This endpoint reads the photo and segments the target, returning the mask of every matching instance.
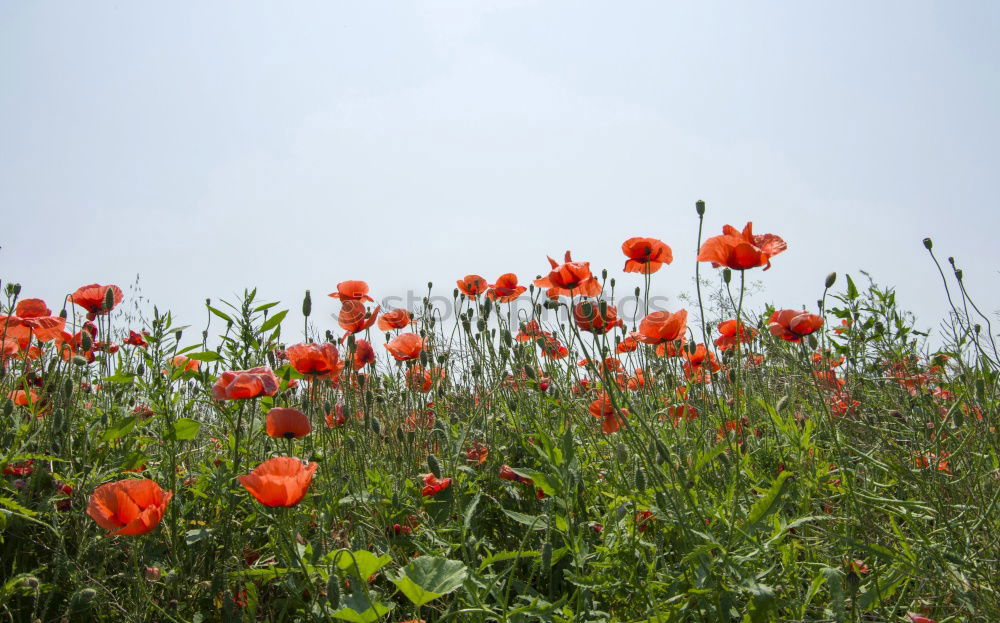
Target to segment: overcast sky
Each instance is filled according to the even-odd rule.
[[[319,328],[336,328],[325,316],[340,306],[324,296],[342,279],[366,279],[377,298],[425,288],[428,279],[449,297],[456,279],[477,272],[490,280],[511,270],[527,282],[568,248],[597,270],[605,266],[630,290],[642,278],[623,275],[620,243],[631,236],[659,237],[673,247],[676,261],[655,276],[656,294],[673,298],[692,289],[696,230],[695,199],[708,201],[707,234],[752,220],[757,231],[782,235],[789,245],[767,273],[753,272],[778,307],[814,306],[826,273],[867,271],[896,288],[901,305],[918,313],[921,325],[934,326],[947,310],[943,289],[920,240],[929,234],[941,256],[955,255],[982,307],[1000,310],[997,198],[1000,194],[1000,2],[977,2],[529,2],[128,2],[0,2],[0,278],[23,283],[23,296],[43,297],[57,310],[65,293],[87,283],[139,283],[148,299],[200,327],[205,297],[230,298],[247,286],[258,286],[262,297],[285,301],[296,318],[304,289],[312,289]]]

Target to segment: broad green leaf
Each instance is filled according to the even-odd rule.
[[[365,580],[387,564],[391,563],[391,556],[387,555],[377,556],[369,551],[362,550],[353,552],[353,558],[351,552],[343,551],[338,553],[336,557],[338,567]]]
[[[746,532],[752,534],[757,528],[761,520],[778,509],[778,502],[785,491],[785,485],[787,481],[793,474],[793,472],[787,471],[782,471],[774,482],[769,490],[759,499],[755,503],[751,508],[744,525]]]
[[[356,591],[341,598],[342,607],[332,613],[332,617],[354,623],[373,623],[385,615],[395,606],[391,603],[385,603],[378,601],[379,594],[373,591],[365,594],[361,589]]]
[[[180,418],[172,424],[172,430],[167,433],[166,438],[173,441],[188,440],[194,439],[200,428],[201,424],[193,419],[187,418]]]
[[[121,438],[133,430],[138,418],[135,416],[128,416],[118,421],[119,422],[107,429],[101,436],[102,441],[107,442]]]
[[[266,332],[275,328],[280,324],[287,314],[288,310],[283,310],[276,313],[263,323],[260,330],[262,332]]]
[[[398,576],[389,578],[406,597],[418,607],[453,591],[459,588],[467,577],[468,573],[466,566],[461,562],[433,556],[420,556],[412,561],[403,568]]]
[[[213,351],[201,351],[203,352],[192,353],[186,356],[188,359],[206,362],[212,362],[221,360],[222,356],[218,353]]]
[[[515,521],[529,527],[534,530],[545,530],[549,522],[545,516],[534,516],[505,509],[502,511],[509,517]]]
[[[103,378],[102,382],[110,384],[132,384],[134,380],[134,375],[122,372],[117,372],[116,374]]]
[[[227,322],[232,323],[232,318],[223,312],[211,306],[208,306],[209,311]]]

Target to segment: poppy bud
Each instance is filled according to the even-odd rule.
[[[512,337],[510,332],[505,328],[501,333],[501,341],[504,346],[508,347],[512,346]]]
[[[837,272],[831,272],[826,278],[825,284],[825,288],[829,289],[835,284],[837,276]]]
[[[480,332],[484,331],[486,327],[486,324],[484,320],[480,319],[478,320],[477,321],[477,330]]]
[[[608,274],[607,269],[602,269],[602,280],[606,280]]]
[[[351,349],[355,348],[356,341],[355,336],[353,333],[349,335],[347,341],[348,348]]]
[[[73,364],[79,366],[83,366],[88,363],[85,357],[78,355],[74,355],[71,359]]]
[[[210,298],[206,298],[205,302],[206,304],[206,306],[211,306],[211,300]]]
[[[459,294],[459,289],[457,288],[456,287],[453,291],[453,298],[456,299],[458,298]],[[425,301],[427,300],[425,297]]]
[[[68,317],[68,313],[65,307],[59,312],[59,317],[65,319]]]
[[[74,609],[80,609],[89,608],[90,605],[97,596],[97,591],[92,588],[84,588],[74,594],[71,599],[71,603]]]
[[[726,284],[730,284],[732,276],[732,272],[730,268],[727,267],[722,270],[722,275],[723,279]]]
[[[73,388],[74,384],[72,378],[66,378],[64,383],[63,392],[66,397],[68,397],[72,395]]]
[[[818,341],[815,336],[815,335],[812,334],[808,336],[808,341],[810,348],[815,349],[818,347]]]
[[[627,461],[629,457],[629,453],[627,447],[623,443],[619,443],[615,448],[616,456],[618,461],[623,463]]]
[[[962,269],[955,269],[955,275],[957,280],[961,282],[963,277],[963,273]]]
[[[639,298],[641,294],[641,289],[638,287],[636,287],[634,291],[634,294],[636,298]]]
[[[381,435],[381,429],[379,420],[374,416],[370,418],[370,424],[371,428],[376,435]]]
[[[330,576],[327,585],[327,600],[332,608],[337,609],[340,601],[340,580],[338,574],[334,572]]]
[[[641,493],[641,492],[645,491],[647,484],[645,471],[640,467],[636,469],[634,480],[636,490]]]
[[[109,287],[106,290],[102,308],[105,311],[110,311],[114,307],[115,303],[115,294],[113,288]]]
[[[93,338],[89,331],[81,331],[81,345],[84,351],[88,351],[92,349],[93,343]]]
[[[13,411],[14,405],[12,400],[8,399],[4,404],[4,413],[5,417],[9,417]]]
[[[441,474],[441,467],[439,462],[435,455],[429,454],[427,459],[427,463],[429,470],[435,477],[440,478]]]
[[[142,377],[145,371],[145,368],[143,364],[140,362],[137,366],[136,371],[136,375]]]
[[[19,295],[21,291],[21,286],[19,283],[15,283],[11,285],[11,290],[13,294],[13,296],[19,296]]]
[[[175,339],[177,343],[179,343],[181,339],[183,331],[179,329],[175,331]]]
[[[663,492],[657,491],[654,497],[658,506],[662,509],[668,508],[668,500]]]
[[[616,282],[615,278],[612,277],[610,281],[610,285],[612,289],[615,287]]]
[[[696,203],[696,212],[699,217],[704,215],[706,206],[704,200],[697,200]]]
[[[325,333],[325,337],[328,343],[329,342],[334,342],[335,340],[334,336],[330,330],[326,330]]]
[[[312,304],[310,291],[306,289],[302,307],[303,317],[309,317],[311,313]]]
[[[540,561],[543,572],[548,573],[550,569],[552,557],[552,543],[548,541],[543,544]]]
[[[601,300],[599,304],[600,317],[606,319],[607,317],[608,304],[606,300]]]
[[[433,285],[433,283],[429,281],[427,284],[427,287],[429,291],[432,289]]]

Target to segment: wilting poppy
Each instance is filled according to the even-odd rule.
[[[92,284],[78,288],[68,297],[68,301],[86,310],[89,318],[93,319],[93,316],[106,314],[123,301],[123,292],[117,285],[106,285]],[[112,299],[113,303],[110,308],[105,309],[109,288],[112,292]]]
[[[410,333],[405,333],[396,337],[384,346],[392,355],[397,361],[408,361],[418,358],[424,346],[423,340],[418,334]]]
[[[596,303],[589,301],[581,301],[573,307],[573,316],[578,327],[582,330],[590,332],[596,335],[602,335],[616,327],[624,326],[623,321],[617,317],[617,308],[603,301]]]
[[[339,360],[339,353],[336,346],[330,343],[300,343],[288,347],[285,352],[291,366],[298,372],[305,375],[325,375],[339,372],[342,367]]]
[[[449,487],[452,481],[451,478],[438,479],[433,473],[428,473],[423,476],[423,481],[425,485],[420,492],[423,497],[428,497],[436,495]]]
[[[742,232],[729,225],[724,226],[722,235],[709,238],[702,245],[697,260],[703,262],[712,262],[714,267],[725,266],[734,270],[743,270],[764,265],[764,270],[770,269],[770,258],[786,250],[788,245],[779,237],[772,234],[754,235],[752,231],[752,223],[748,222]]]
[[[622,417],[628,415],[628,411],[625,409],[616,410],[608,395],[602,392],[596,399],[592,401],[589,407],[590,413],[595,417],[602,419],[602,432],[605,434],[611,434],[618,431],[622,422]]]
[[[533,485],[533,479],[519,475],[507,464],[503,464],[500,468],[498,476],[502,479],[529,485]]]
[[[370,312],[367,311],[363,303],[358,300],[349,299],[343,301],[341,310],[338,316],[338,323],[340,327],[349,333],[357,333],[366,330],[375,324],[380,307],[376,306],[374,310]]]
[[[331,293],[327,296],[340,299],[343,301],[352,300],[356,301],[373,302],[372,298],[368,296],[369,288],[368,284],[364,281],[358,280],[349,280],[337,284],[337,292]]]
[[[472,447],[467,450],[466,455],[466,461],[472,465],[480,465],[485,462],[488,456],[489,452],[488,446],[478,441],[474,441]]]
[[[771,335],[790,342],[799,342],[802,338],[814,332],[823,326],[823,317],[800,310],[785,309],[776,311],[769,318],[769,328]]]
[[[149,335],[144,332],[140,333],[130,330],[128,338],[122,343],[125,345],[129,345],[144,348],[148,347],[148,343],[144,339],[145,335]]]
[[[751,341],[756,337],[757,333],[755,329],[746,327],[744,324],[734,319],[722,322],[718,325],[718,329],[721,335],[713,342],[720,351],[726,351],[733,348],[739,343],[747,343]]]
[[[275,457],[260,464],[250,474],[238,476],[238,482],[255,498],[266,507],[289,507],[298,504],[306,494],[313,476],[318,467],[317,463],[311,462],[306,465],[301,460],[290,457]]]
[[[391,311],[385,312],[378,318],[378,328],[382,331],[389,332],[387,331],[402,329],[409,325],[411,321],[411,315],[406,309],[396,309]]]
[[[488,288],[486,280],[482,277],[478,275],[468,275],[462,279],[457,281],[457,285],[459,290],[468,297],[472,298],[476,298]]]
[[[212,397],[216,400],[251,399],[262,395],[271,396],[277,393],[279,386],[278,379],[269,367],[264,366],[242,371],[224,371],[212,388]]]
[[[635,237],[627,240],[622,244],[622,251],[629,259],[625,262],[624,272],[632,273],[651,274],[656,272],[665,264],[670,264],[673,258],[671,248],[660,240],[649,238]]]
[[[508,303],[513,301],[526,291],[525,287],[518,284],[518,279],[515,273],[507,273],[500,276],[494,284],[490,284],[487,293],[487,297],[491,300],[503,303]]]
[[[548,258],[552,269],[547,276],[534,280],[534,284],[539,287],[547,288],[547,296],[551,299],[556,299],[560,296],[597,296],[601,291],[601,284],[592,276],[589,266],[589,262],[572,262],[570,250],[565,253],[565,262],[561,265],[551,258]]]
[[[660,344],[684,339],[686,327],[687,311],[683,309],[676,312],[658,311],[650,313],[640,323],[639,330],[635,337],[638,341],[648,344]]]
[[[370,342],[363,339],[358,339],[355,343],[354,350],[354,354],[352,363],[355,370],[359,370],[366,365],[374,363],[376,360],[375,352]]]
[[[137,536],[150,532],[160,523],[167,505],[172,497],[172,492],[164,493],[156,482],[148,479],[141,480],[124,480],[105,484],[98,487],[90,497],[87,512],[100,527],[110,531],[107,536]]]
[[[302,411],[291,408],[271,408],[266,415],[266,432],[270,437],[290,439],[303,437],[309,434],[311,430],[309,419]]]

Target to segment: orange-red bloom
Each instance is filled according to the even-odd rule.
[[[369,313],[362,302],[358,300],[349,299],[343,301],[341,310],[338,316],[338,323],[340,327],[349,333],[357,333],[365,330],[371,327],[376,322],[380,307],[376,306],[374,310]]]
[[[301,460],[290,457],[276,457],[262,463],[249,474],[238,476],[239,483],[261,503],[268,507],[289,507],[298,504],[306,494],[318,464],[312,461],[306,465]]]
[[[503,303],[508,303],[513,301],[526,291],[525,287],[518,284],[518,279],[515,273],[507,273],[500,276],[494,284],[490,284],[487,293],[487,297],[491,300]]]
[[[533,485],[533,479],[519,475],[507,464],[503,464],[499,471],[499,477],[502,479],[529,485]]]
[[[409,325],[411,321],[411,315],[406,309],[397,309],[388,312],[384,312],[378,319],[378,328],[382,331],[387,331],[402,329]]]
[[[635,337],[642,343],[655,345],[685,339],[687,311],[683,309],[676,312],[657,311],[649,314],[640,322],[639,330]]]
[[[799,342],[802,338],[814,332],[823,326],[823,317],[800,310],[785,309],[776,311],[769,318],[769,328],[771,335],[790,342]]]
[[[302,411],[291,408],[273,408],[266,414],[266,430],[268,435],[273,438],[284,438],[288,439],[304,437],[311,432],[311,426],[308,418]]]
[[[376,360],[375,352],[370,342],[363,339],[359,339],[355,342],[353,361],[353,366],[355,370],[359,370],[366,365],[374,363]]]
[[[396,360],[403,361],[412,360],[418,358],[423,348],[423,340],[418,334],[410,333],[405,333],[396,337],[388,343],[384,345]]]
[[[99,526],[109,531],[108,535],[137,536],[150,532],[160,523],[167,505],[172,497],[172,492],[164,493],[156,482],[144,478],[143,480],[124,480],[105,484],[98,487],[90,497],[87,512]]]
[[[622,245],[622,251],[629,259],[625,262],[624,272],[650,274],[657,272],[665,264],[670,264],[673,258],[671,248],[660,240],[649,238],[636,237],[626,240]]]
[[[747,343],[753,340],[757,334],[756,330],[745,325],[734,319],[722,322],[718,325],[718,329],[721,335],[716,339],[714,343],[719,350],[726,351],[733,348],[740,342]]]
[[[534,280],[534,284],[539,287],[547,288],[547,296],[551,299],[556,299],[560,296],[597,296],[601,291],[601,285],[592,275],[589,266],[589,262],[572,262],[570,250],[565,253],[565,262],[561,265],[551,258],[548,258],[552,269],[547,276]]]
[[[68,301],[86,310],[91,320],[94,315],[103,315],[108,313],[123,300],[123,292],[118,286],[114,285],[105,286],[97,284],[92,284],[79,288],[68,297]],[[113,303],[110,309],[104,309],[108,289],[112,290]]]
[[[264,366],[242,371],[224,371],[213,386],[212,391],[213,399],[218,400],[249,399],[263,395],[272,396],[277,393],[279,386],[278,379],[269,367]]]
[[[130,330],[129,332],[129,336],[125,341],[124,339],[123,345],[127,345],[136,346],[144,348],[148,347],[148,343],[144,339],[146,332],[140,333]]]
[[[635,351],[638,348],[637,333],[631,331],[616,347],[616,351],[618,354],[622,354]]]
[[[581,330],[588,331],[601,336],[616,327],[624,326],[623,321],[618,316],[617,308],[612,305],[587,301],[581,301],[574,306],[573,311],[574,319]]]
[[[339,359],[339,353],[335,345],[330,343],[303,343],[289,346],[285,352],[291,366],[298,372],[305,375],[326,375],[339,373],[343,366]]]
[[[628,411],[624,409],[616,410],[613,405],[609,397],[606,393],[601,392],[597,399],[592,401],[589,407],[590,413],[595,417],[602,419],[602,432],[605,434],[611,434],[618,431],[622,422],[622,417],[628,415]]]
[[[195,371],[199,369],[200,365],[200,361],[188,358],[182,355],[178,355],[170,359],[167,363],[173,368],[181,368],[185,372]]]
[[[344,301],[350,300],[368,302],[373,302],[372,298],[368,296],[369,288],[368,284],[364,281],[358,280],[349,280],[337,284],[337,292],[331,293],[327,296],[340,299]]]
[[[467,462],[472,465],[479,465],[485,462],[489,453],[489,447],[478,441],[474,441],[472,447],[467,450],[466,457]]]
[[[425,484],[421,491],[421,496],[426,497],[433,496],[445,490],[450,486],[452,479],[450,478],[439,479],[432,473],[428,473],[423,476],[423,481]]]
[[[770,258],[787,249],[787,244],[779,237],[772,234],[754,235],[752,231],[752,223],[748,222],[742,232],[729,225],[724,226],[722,235],[709,238],[702,245],[697,260],[704,262],[712,262],[714,267],[725,266],[734,270],[743,270],[764,265],[764,270],[770,269]]]
[[[0,316],[0,333],[6,338],[16,340],[21,350],[29,347],[32,337],[42,342],[52,341],[62,335],[66,320],[57,316],[52,316],[49,309],[41,299],[24,299],[18,303],[15,309],[15,315],[9,316]]]
[[[486,280],[482,277],[478,275],[468,275],[462,279],[457,281],[457,285],[459,290],[468,297],[472,298],[476,298],[488,288]]]

